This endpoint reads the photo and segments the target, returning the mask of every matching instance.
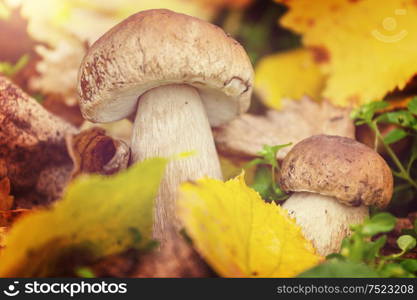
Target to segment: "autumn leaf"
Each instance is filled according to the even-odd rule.
[[[298,49],[282,53],[272,55],[262,58],[255,70],[255,90],[259,95],[262,101],[270,108],[279,109],[282,107],[282,101],[285,99],[299,99],[303,96],[308,96],[313,99],[319,100],[321,91],[324,83],[324,78],[319,68],[315,63],[311,54],[307,49]]]
[[[19,219],[13,226],[5,241],[6,248],[0,254],[0,277],[56,276],[60,274],[59,264],[61,260],[72,253],[77,253],[79,258],[85,256],[92,260],[108,255],[124,251],[130,248],[142,249],[148,246],[151,240],[152,224],[152,209],[154,201],[167,161],[160,158],[156,158],[139,163],[127,170],[116,175],[107,177],[98,175],[81,176],[69,186],[62,200],[58,201],[51,209],[37,211]]]
[[[334,104],[346,106],[353,105],[358,105],[383,98],[387,93],[396,89],[403,89],[416,72],[417,58],[415,54],[417,50],[417,7],[414,0],[399,0],[385,1],[382,6],[380,0],[364,0],[360,1],[334,0],[313,1],[307,0],[275,0],[288,6],[289,10],[280,21],[282,25],[302,35],[303,44],[314,52],[316,62],[322,65],[328,77],[323,93],[323,97],[331,100]]]
[[[130,157],[130,148],[122,141],[113,138],[107,135],[105,130],[99,127],[93,127],[72,135],[67,135],[66,140],[68,151],[74,165],[72,173],[73,178],[83,173],[91,173],[107,175],[113,174],[119,171],[127,168]]]
[[[319,103],[305,97],[298,101],[292,101],[286,100],[283,109],[279,111],[273,110],[269,110],[263,115],[244,114],[236,119],[213,130],[214,137],[218,151],[225,156],[256,157],[262,149],[264,145],[279,145],[291,143],[294,145],[298,142],[312,135],[321,134],[336,135],[354,138],[355,130],[354,124],[350,117],[350,110],[336,107],[326,101]],[[288,152],[293,148],[289,146],[277,152],[277,159],[283,159]]]
[[[199,252],[221,277],[291,277],[317,264],[321,258],[315,254],[312,244],[302,236],[301,230],[282,208],[276,204],[264,202],[257,193],[246,185],[243,174],[227,182],[211,179],[202,179],[194,183],[187,183],[181,186],[181,195],[179,201],[179,215],[196,248]]]
[[[6,177],[2,178],[4,179],[0,179],[0,210],[2,211],[11,209],[13,204],[13,198],[10,194],[10,180]]]

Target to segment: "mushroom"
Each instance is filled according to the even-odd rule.
[[[173,159],[168,166],[156,202],[154,229],[154,235],[161,243],[161,251],[182,260],[183,268],[187,263],[187,251],[180,244],[178,233],[179,223],[175,215],[177,189],[180,183],[206,176],[221,180],[222,176],[210,126],[218,126],[236,117],[248,109],[252,90],[253,68],[243,47],[218,27],[193,17],[162,9],[139,12],[126,19],[106,33],[89,49],[80,67],[78,84],[81,112],[86,119],[93,122],[111,122],[135,115],[131,143],[132,159],[134,163],[154,156],[171,157],[180,153],[194,151],[194,154],[186,158]],[[167,276],[175,276],[182,272],[176,272]],[[164,259],[159,256],[158,260],[162,263]]]
[[[288,153],[283,162],[280,174],[280,186],[286,192],[294,192],[283,205],[301,227],[306,237],[311,240],[320,255],[326,255],[338,251],[343,238],[350,233],[350,225],[361,223],[369,214],[369,206],[374,205],[380,208],[385,207],[391,200],[393,189],[393,177],[390,169],[382,157],[370,148],[352,139],[338,136],[318,135],[307,138],[300,142]]]
[[[76,128],[45,110],[36,100],[31,98],[19,88],[4,77],[0,76],[0,164],[5,174],[10,180],[13,194],[16,198],[17,206],[22,207],[29,207],[39,203],[44,204],[59,198],[71,175],[72,163],[67,151],[64,138],[66,134],[76,133]]]

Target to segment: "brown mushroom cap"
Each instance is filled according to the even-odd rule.
[[[355,206],[362,205],[384,207],[390,202],[393,190],[393,181],[392,172],[382,157],[370,148],[352,139],[338,136],[316,135],[303,140],[291,150],[283,161],[280,178],[281,187],[287,192],[311,192],[333,197],[346,205]]]
[[[81,65],[78,82],[78,90],[82,112],[85,118],[94,122],[110,122],[125,118],[135,112],[138,97],[150,89],[163,85],[186,83],[197,88],[204,103],[210,124],[216,126],[228,121],[248,109],[252,89],[253,69],[250,61],[243,47],[218,27],[196,18],[162,9],[139,12],[126,19],[102,36],[89,50]]]

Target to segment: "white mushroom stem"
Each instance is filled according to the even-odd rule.
[[[133,161],[141,161],[150,157],[171,157],[181,153],[192,151],[196,153],[186,158],[175,159],[170,162],[167,168],[156,202],[154,229],[154,236],[163,243],[170,238],[170,231],[178,229],[178,221],[175,215],[176,208],[175,203],[179,185],[185,181],[194,180],[207,176],[213,178],[222,179],[220,166],[211,130],[203,104],[198,91],[193,87],[186,85],[166,85],[151,90],[140,97],[133,132],[131,149]]]
[[[362,223],[369,213],[368,206],[363,206],[353,207],[342,204],[335,198],[314,193],[300,192],[296,192],[283,204],[283,208],[287,209],[290,215],[296,219],[296,223],[300,225],[306,238],[311,241],[319,254],[324,256],[333,253],[338,252],[343,238],[350,234],[350,225]]]

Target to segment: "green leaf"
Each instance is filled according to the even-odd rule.
[[[0,277],[39,277],[65,275],[61,262],[68,261],[67,257],[76,258],[80,260],[79,264],[85,266],[86,262],[105,256],[121,252],[131,248],[146,249],[151,241],[154,200],[167,163],[167,159],[155,158],[137,164],[128,169],[113,176],[107,176],[93,175],[80,177],[70,184],[62,200],[58,201],[49,209],[45,209],[34,212],[18,220],[11,229],[5,240],[6,247],[0,254]],[[70,267],[74,270],[76,266],[73,262]]]
[[[385,235],[383,235],[373,242],[368,242],[364,244],[364,260],[367,260],[365,261],[370,262],[376,258],[379,253],[379,252],[385,244],[387,240],[387,236]]]
[[[254,177],[254,181],[251,187],[259,193],[262,199],[269,201],[282,201],[288,197],[279,187],[275,187],[272,174],[271,167],[264,165],[260,165],[257,169]]]
[[[370,123],[372,120],[376,112],[377,112],[384,109],[389,106],[389,103],[385,101],[375,101],[377,102],[372,102],[364,105],[352,111],[350,115],[352,119],[357,120],[362,120],[364,124],[365,123]]]
[[[309,270],[298,275],[297,277],[304,278],[330,278],[328,277],[337,278],[347,278],[351,277],[360,278],[364,278],[379,277],[377,273],[366,265],[362,263],[358,263],[347,261],[330,260],[315,267]]]
[[[387,144],[391,144],[396,142],[408,136],[408,133],[402,129],[400,128],[396,128],[386,134],[384,138],[384,142]]]
[[[254,182],[251,186],[252,188],[258,192],[263,199],[268,199],[270,195],[271,191],[272,181],[271,168],[266,166],[259,166],[256,171],[254,178]]]
[[[253,160],[246,164],[245,168],[253,167],[254,166],[258,166],[255,174],[254,183],[250,186],[254,189],[259,193],[264,200],[271,201],[281,201],[287,198],[287,196],[277,185],[275,181],[275,172],[277,172],[279,168],[278,162],[276,158],[278,151],[283,148],[287,147],[291,145],[291,143],[286,144],[273,146],[264,145],[262,150],[258,154],[262,158],[257,158]]]
[[[75,272],[78,277],[85,278],[96,278],[95,274],[94,273],[90,268],[86,267],[78,267],[80,268],[76,268]]]
[[[417,120],[412,113],[408,112],[410,111],[400,110],[402,111],[394,111],[385,113],[377,117],[376,121],[380,122],[394,124],[404,127],[410,128],[414,128],[417,124]]]
[[[379,233],[383,233],[391,231],[394,227],[396,222],[396,218],[390,214],[388,213],[379,213],[364,222],[362,229],[362,234],[366,235],[367,236],[371,236],[375,235]]]
[[[18,72],[25,67],[29,60],[29,56],[27,55],[22,55],[24,56],[20,57],[16,64],[12,64],[8,62],[0,62],[0,73],[2,73],[6,76],[12,76]]]
[[[260,158],[256,158],[252,160],[251,161],[244,165],[244,169],[250,168],[261,164],[267,164],[267,163],[264,159]]]
[[[403,268],[412,273],[416,273],[417,271],[417,259],[406,259],[402,261],[400,263]]]
[[[413,238],[417,238],[417,232],[413,229],[409,229],[405,228],[407,229],[402,229],[401,232],[402,235],[409,235],[415,237]]]
[[[291,145],[293,143],[289,143],[287,144],[271,146],[265,145],[264,144],[263,148],[258,154],[263,157],[264,161],[268,164],[274,167],[274,168],[278,168],[278,163],[276,158],[277,154],[278,151],[282,149]]]
[[[408,103],[407,107],[410,112],[415,115],[417,115],[417,97],[415,97]]]
[[[415,248],[417,243],[415,238],[409,235],[401,235],[397,240],[398,247],[403,251],[406,252],[414,248]]]
[[[380,271],[379,270],[380,276],[390,278],[400,278],[411,277],[409,276],[410,274],[403,267],[401,264],[393,263],[389,263],[385,265],[384,265]]]

